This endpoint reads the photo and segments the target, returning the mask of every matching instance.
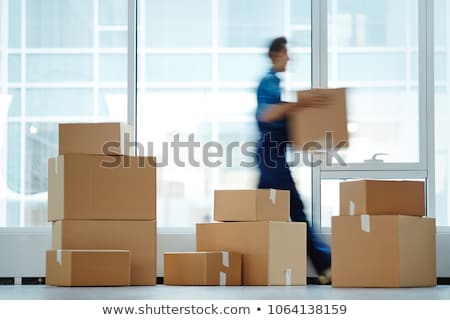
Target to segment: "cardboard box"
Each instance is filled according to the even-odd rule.
[[[299,222],[277,222],[261,221],[259,222],[232,222],[197,224],[197,234],[196,241],[197,251],[221,251],[238,252],[242,254],[242,285],[306,285],[306,224]]]
[[[73,123],[59,124],[59,154],[81,154],[104,155],[133,155],[134,130],[133,126],[123,123]]]
[[[56,250],[47,252],[46,259],[46,284],[58,286],[130,286],[130,251],[124,250]]]
[[[241,285],[241,256],[239,253],[229,252],[180,252],[176,253],[164,253],[164,284],[169,285],[203,285],[216,286],[220,285],[237,286]]]
[[[360,216],[338,216],[332,217],[332,283],[333,287],[411,287],[436,286],[436,235],[435,219],[397,215],[376,216],[362,215]]]
[[[397,214],[419,216],[425,216],[425,186],[423,181],[396,181],[374,180],[357,180],[355,181],[346,181],[340,183],[340,215],[359,215],[363,214],[378,215]]]
[[[52,249],[77,249],[102,250],[106,249],[115,250],[129,250],[131,253],[131,285],[156,285],[156,221],[122,221],[78,220],[62,220],[52,223]]]
[[[349,147],[349,141],[347,125],[346,96],[346,89],[341,88],[337,89],[317,89],[302,91],[298,91],[298,101],[302,101],[302,95],[321,95],[326,97],[326,103],[320,107],[318,106],[295,108],[288,115],[288,127],[290,140],[294,148],[298,150],[313,150],[317,151],[331,149],[336,146],[345,147]],[[333,139],[327,142],[327,135]]]
[[[65,155],[49,159],[48,174],[48,221],[54,221],[64,219],[79,219],[84,220],[88,219],[107,220],[156,220],[156,173],[155,158],[147,157],[76,155]],[[117,163],[114,167],[110,165],[113,161]]]
[[[214,194],[214,220],[219,221],[260,221],[264,220],[271,221],[289,221],[290,217],[290,190],[260,189],[256,190],[216,190]]]

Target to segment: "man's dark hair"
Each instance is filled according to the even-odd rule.
[[[287,39],[284,37],[276,37],[271,43],[269,47],[269,53],[268,51],[269,57],[272,57],[272,53],[276,53],[280,52],[286,47],[287,43]]]

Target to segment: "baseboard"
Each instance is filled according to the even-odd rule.
[[[45,277],[22,277],[21,279],[20,277],[21,283],[19,284],[24,285],[44,285],[45,283]],[[15,278],[11,277],[2,277],[4,278],[0,278],[0,285],[14,285],[15,283]],[[438,277],[437,280],[437,285],[450,285],[450,277]],[[316,277],[307,277],[307,284],[310,285],[318,285],[319,283]],[[157,285],[161,285],[165,282],[163,277],[157,277],[157,282],[156,280]]]

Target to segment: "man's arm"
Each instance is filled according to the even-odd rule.
[[[318,90],[313,90],[311,91],[299,92],[299,97],[298,102],[284,102],[277,104],[272,105],[263,112],[259,117],[260,121],[269,122],[276,121],[284,119],[291,110],[295,108],[316,107],[325,107],[328,102],[328,97],[324,94]]]
[[[271,122],[280,120],[284,119],[289,111],[290,111],[294,108],[299,106],[299,103],[283,102],[281,103],[272,105],[260,114],[259,119],[260,121],[267,122]]]

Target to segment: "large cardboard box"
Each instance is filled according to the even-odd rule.
[[[256,190],[216,190],[214,194],[214,220],[219,221],[259,221],[263,220],[278,221],[289,221],[290,215],[290,190],[260,189]]]
[[[48,221],[76,219],[119,220],[156,220],[156,170],[155,159],[151,157],[144,157],[80,155],[71,154],[49,159],[48,174]],[[110,164],[115,161],[114,167]]]
[[[375,180],[357,180],[355,181],[346,181],[340,183],[340,215],[359,215],[363,214],[378,215],[397,214],[419,216],[425,216],[425,186],[423,181],[397,181]]]
[[[81,249],[102,250],[106,249],[115,250],[129,250],[131,253],[131,285],[156,285],[156,221],[122,221],[78,220],[61,220],[52,223],[52,249]]]
[[[317,89],[301,91],[298,92],[298,100],[300,101],[303,95],[309,95],[313,97],[313,101],[316,94],[326,98],[326,102],[320,106],[314,105],[310,107],[294,108],[288,115],[288,127],[290,139],[294,148],[298,150],[304,150],[317,151],[331,149],[337,146],[344,147],[349,147],[349,141],[347,123],[346,98],[346,89],[341,88],[337,89]],[[327,134],[329,138],[327,143]]]
[[[241,285],[241,254],[232,252],[173,252],[164,254],[164,284],[169,285],[205,285],[216,286],[220,285],[237,286]]]
[[[332,217],[332,283],[333,287],[405,287],[436,286],[436,264],[435,219],[397,215],[382,215],[376,216],[362,215],[360,216],[338,216]]]
[[[46,284],[58,286],[126,286],[130,285],[130,251],[124,250],[54,250],[52,251],[47,251],[46,260]]]
[[[306,224],[299,222],[276,222],[262,221],[260,222],[230,222],[197,224],[196,233],[196,241],[197,251],[223,251],[238,252],[242,254],[242,285],[306,285]]]
[[[105,155],[133,155],[134,130],[133,126],[123,123],[110,123],[67,123],[59,125],[59,154],[82,154]]]

